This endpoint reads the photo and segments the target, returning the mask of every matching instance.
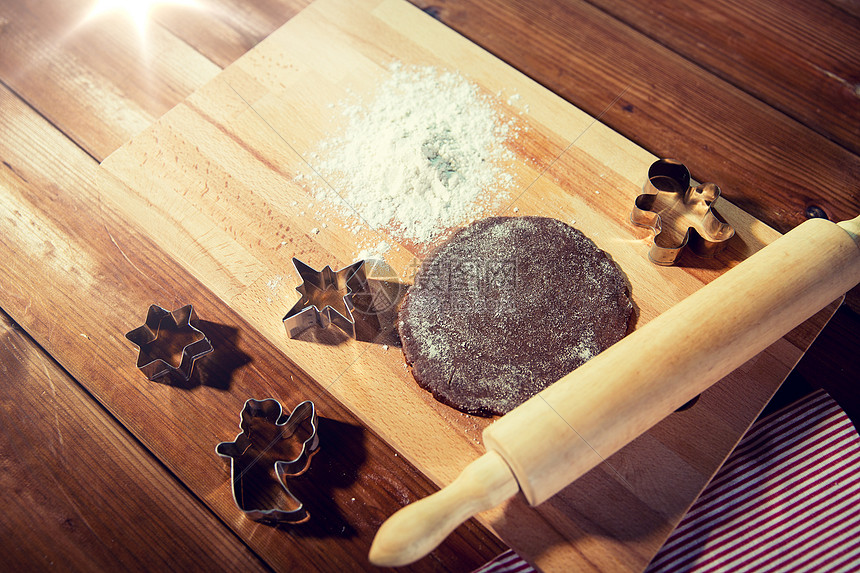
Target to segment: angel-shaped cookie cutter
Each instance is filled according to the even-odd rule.
[[[650,260],[659,265],[671,265],[676,262],[685,246],[689,246],[696,255],[707,257],[717,254],[734,234],[734,229],[713,209],[720,195],[720,188],[715,183],[706,183],[693,187],[688,169],[680,162],[670,159],[660,159],[650,166],[643,193],[636,198],[630,217],[631,223],[652,229],[654,233],[653,244],[649,252]]]
[[[302,296],[282,319],[290,339],[294,338],[313,326],[326,328],[331,324],[353,338],[356,338],[356,322],[353,312],[355,308],[354,295],[365,292],[367,281],[363,259],[335,272],[328,264],[319,272],[295,257],[292,262],[303,282],[296,289]]]
[[[305,401],[296,406],[289,415],[284,414],[280,403],[273,399],[256,400],[251,398],[245,402],[240,416],[242,432],[231,442],[221,442],[216,447],[216,454],[231,460],[231,478],[233,498],[238,508],[252,520],[272,524],[297,524],[307,521],[310,517],[305,505],[290,492],[285,479],[303,474],[309,467],[311,458],[319,448],[319,438],[317,432],[317,418],[313,401]],[[260,486],[260,481],[270,482],[272,470],[285,495],[285,499],[280,499]]]
[[[139,348],[137,368],[146,375],[148,379],[154,381],[171,374],[177,375],[186,381],[190,380],[195,360],[213,351],[212,344],[202,331],[196,328],[197,319],[193,307],[189,304],[170,312],[153,303],[149,308],[145,324],[127,333],[126,338]]]

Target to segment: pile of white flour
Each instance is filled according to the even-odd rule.
[[[319,144],[308,160],[315,173],[300,174],[297,179],[306,185],[310,184],[317,198],[328,202],[344,200],[346,205],[338,208],[354,222],[353,231],[366,225],[376,229],[383,229],[397,239],[428,243],[446,229],[463,225],[473,220],[506,197],[514,180],[503,168],[514,156],[504,143],[519,134],[514,119],[504,117],[497,102],[460,74],[431,67],[409,67],[396,63],[390,66],[388,76],[369,101],[340,105],[343,116],[341,130]]]

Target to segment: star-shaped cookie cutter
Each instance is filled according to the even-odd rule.
[[[167,375],[174,374],[187,381],[191,378],[194,362],[199,358],[214,351],[211,343],[202,331],[196,328],[197,318],[192,305],[189,304],[171,312],[153,303],[149,308],[144,325],[125,334],[126,338],[139,348],[137,368],[146,375],[149,380],[154,381]]]
[[[250,519],[271,524],[298,524],[308,520],[310,515],[302,502],[290,492],[285,479],[303,474],[309,468],[311,458],[319,448],[316,411],[313,401],[305,401],[296,406],[289,415],[284,414],[280,403],[273,399],[256,400],[251,398],[245,402],[240,417],[241,431],[232,442],[221,442],[216,447],[217,455],[231,460],[231,481],[233,498],[238,508]],[[263,488],[255,487],[260,481],[269,479],[272,468],[276,480],[282,488],[289,508],[278,507],[282,502],[264,494]]]
[[[303,282],[295,289],[302,295],[300,299],[284,316],[283,321],[289,337],[293,339],[312,326],[327,328],[331,324],[353,338],[356,338],[356,325],[353,313],[355,306],[353,298],[355,294],[365,291],[367,283],[364,261],[359,261],[337,271],[333,271],[327,264],[321,271],[317,271],[296,258],[292,258],[294,265]]]
[[[693,187],[689,170],[680,162],[670,159],[660,159],[650,166],[643,194],[637,196],[630,217],[631,223],[652,229],[654,233],[654,241],[649,253],[650,260],[659,265],[672,265],[678,260],[684,247],[688,246],[699,256],[709,257],[717,254],[734,234],[734,229],[713,209],[720,195],[720,188],[715,183],[706,183]]]

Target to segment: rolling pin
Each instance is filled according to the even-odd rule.
[[[433,550],[460,523],[480,512],[497,506],[521,490],[532,507],[543,502],[764,349],[860,282],[860,216],[838,224],[822,219],[811,219],[798,226],[485,428],[482,438],[488,451],[467,466],[455,480],[441,490],[398,511],[382,524],[370,548],[369,561],[378,566],[400,566],[413,562]]]

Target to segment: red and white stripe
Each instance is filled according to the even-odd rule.
[[[727,462],[673,533],[649,566],[648,573],[747,571],[767,573],[794,571],[860,571],[860,437],[845,414],[828,395],[819,392],[782,411],[756,423]]]
[[[860,572],[860,437],[848,417],[826,393],[818,392],[754,425],[649,565],[647,573],[691,573],[738,572],[775,573],[808,571]],[[535,570],[509,550],[475,573],[530,573]]]
[[[508,550],[497,557],[480,568],[472,573],[536,573],[536,571],[513,551]]]

